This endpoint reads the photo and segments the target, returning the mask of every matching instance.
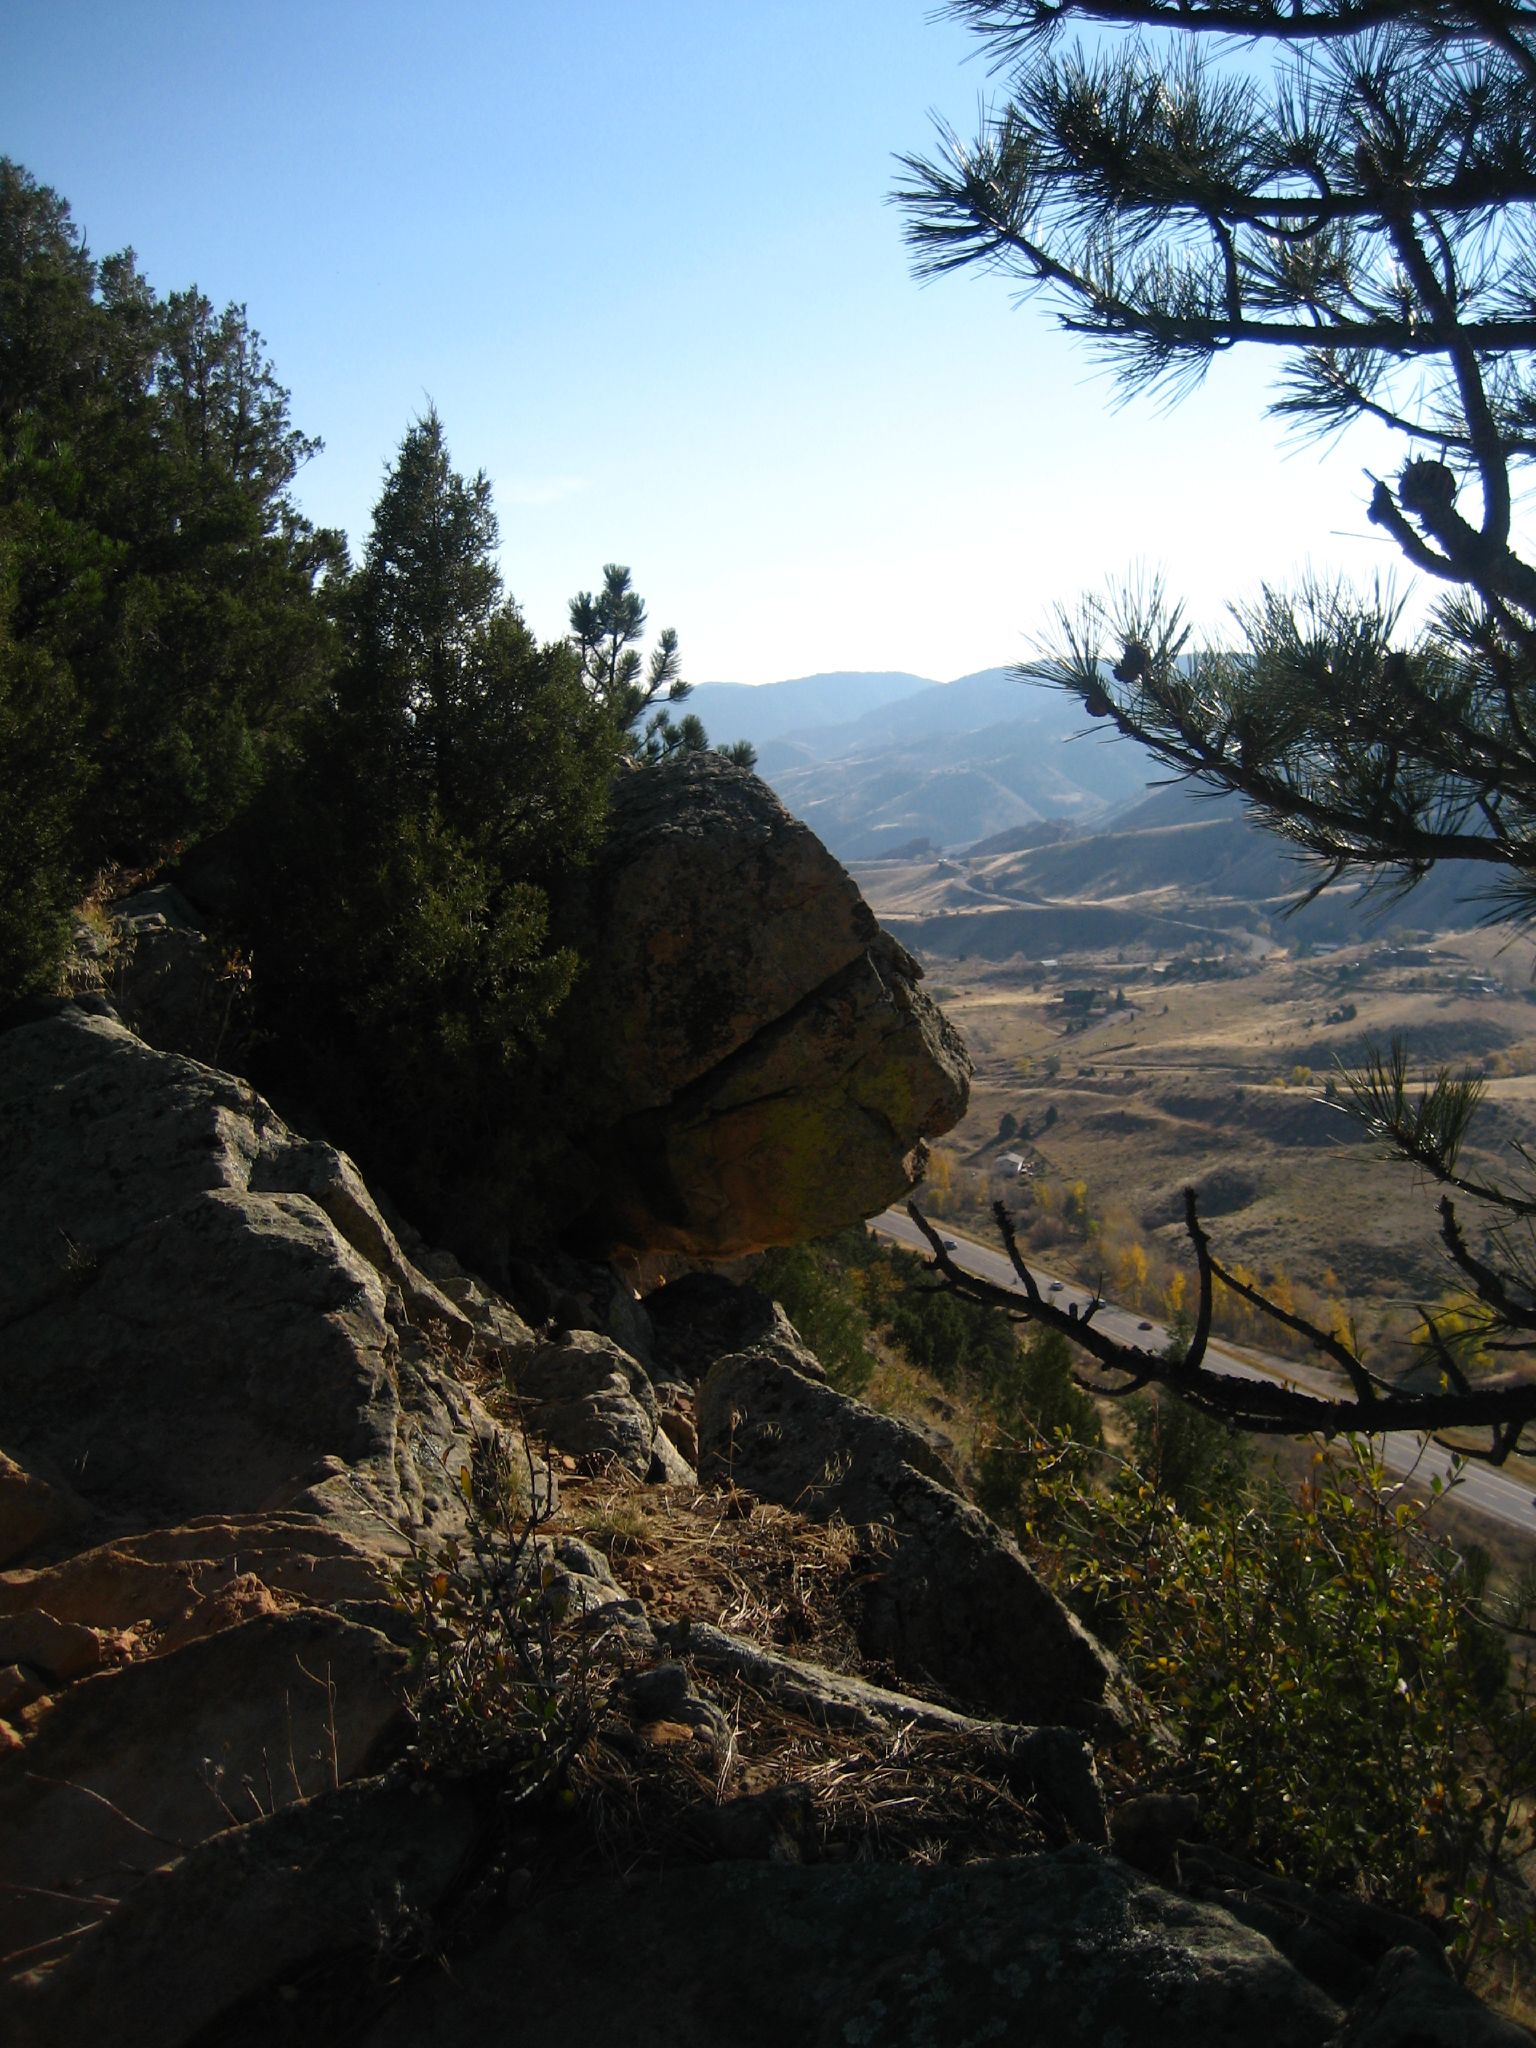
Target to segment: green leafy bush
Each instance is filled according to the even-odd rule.
[[[1019,1349],[1013,1324],[997,1310],[968,1301],[939,1285],[908,1255],[887,1252],[897,1284],[881,1321],[885,1333],[912,1361],[948,1386],[969,1377],[989,1385],[1015,1374]]]
[[[1022,1535],[1041,1459],[1054,1459],[1065,1442],[1091,1449],[1103,1444],[1102,1428],[1094,1401],[1074,1382],[1071,1351],[1065,1340],[1052,1332],[1035,1332],[1017,1351],[1007,1371],[996,1371],[983,1390],[984,1422],[976,1454],[972,1489],[978,1505],[1004,1528]]]
[[[862,1244],[869,1242],[862,1230],[819,1242],[771,1249],[762,1256],[754,1275],[754,1283],[780,1303],[792,1323],[827,1371],[829,1382],[841,1392],[856,1396],[867,1388],[875,1366],[870,1350],[872,1331],[858,1282],[859,1269],[867,1263]]]
[[[1531,1718],[1507,1685],[1498,1640],[1471,1612],[1454,1562],[1432,1539],[1432,1511],[1391,1481],[1363,1443],[1352,1439],[1337,1459],[1318,1452],[1311,1477],[1294,1493],[1278,1487],[1201,1502],[1201,1519],[1191,1519],[1133,1463],[1121,1466],[1108,1485],[1097,1485],[1070,1446],[1037,1467],[1027,1526],[1041,1541],[1035,1556],[1088,1625],[1115,1649],[1177,1746],[1165,1775],[1200,1796],[1203,1825],[1227,1848],[1310,1884],[1347,1889],[1408,1912],[1439,1911],[1464,1952],[1481,1939],[1493,1837],[1507,1844],[1511,1817],[1529,1781]]]
[[[1130,1412],[1135,1463],[1158,1493],[1167,1496],[1187,1519],[1197,1523],[1239,1503],[1246,1494],[1252,1470],[1252,1440],[1174,1396],[1137,1397],[1126,1404]]]

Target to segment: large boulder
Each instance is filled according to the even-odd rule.
[[[316,1609],[255,1616],[178,1649],[93,1675],[39,1701],[20,1716],[16,1746],[0,1762],[0,1824],[6,1883],[0,1898],[0,1954],[13,1958],[40,1944],[60,1943],[132,1892],[137,1878],[225,1829],[310,1798],[351,1778],[381,1758],[399,1728],[408,1651],[373,1628]]]
[[[577,1329],[554,1341],[507,1354],[505,1369],[508,1388],[519,1402],[528,1430],[554,1449],[594,1469],[623,1472],[636,1481],[689,1482],[696,1476],[663,1428],[663,1413],[655,1388],[639,1363],[609,1338],[592,1331]]]
[[[1257,1935],[1218,1909],[1182,1899],[1088,1848],[1053,1854],[961,1867],[822,1866],[734,1862],[588,1887],[578,1903],[559,1893],[538,1899],[480,1951],[420,1980],[361,2038],[368,2048],[467,2048],[504,2037],[514,2012],[518,2038],[539,2043],[623,2038],[630,2048],[778,2048],[790,2041],[888,2048],[1030,2041],[1059,2047],[1230,2048],[1260,2040],[1269,2048],[1325,2048],[1341,2018],[1340,2009]],[[593,1929],[601,1929],[601,1967],[593,1965]]]
[[[615,792],[611,833],[592,879],[584,948],[592,964],[567,1021],[573,1058],[583,1074],[600,1189],[587,1223],[608,1248],[724,1257],[821,1234],[873,1213],[909,1191],[924,1162],[924,1140],[950,1128],[965,1111],[970,1067],[963,1044],[918,986],[922,969],[877,923],[846,872],[761,781],[713,755],[688,756],[620,779]]]
[[[346,1156],[295,1134],[247,1084],[184,1057],[151,1049],[118,1022],[67,1004],[0,1039],[0,1448],[17,1472],[7,1490],[19,1501],[84,1508],[103,1535],[201,1516],[307,1509],[365,1528],[431,1524],[454,1507],[458,1472],[489,1425],[435,1362],[475,1336],[467,1313],[410,1264]]]
[[[322,2036],[312,1986],[302,2022],[294,2007],[293,1979],[303,1979],[317,1958],[352,1955],[373,1959],[392,1942],[408,1942],[422,1912],[431,1908],[457,1875],[483,1825],[472,1792],[458,1785],[373,1777],[227,1829],[146,1876],[115,1912],[88,1930],[52,1972],[36,1972],[13,1987],[5,2014],[12,2048],[69,2048],[70,2043],[111,2042],[114,2048],[164,2048],[183,2041],[239,2038],[240,2004],[269,1984],[275,1987],[274,2021],[255,2038],[299,2040]],[[363,1987],[346,1979],[347,2011],[331,2038],[344,2039]]]
[[[412,1264],[346,1156],[297,1134],[243,1081],[142,1042],[99,1003],[43,1005],[0,1037],[0,1557],[0,1824],[6,1884],[0,1891],[0,1954],[49,1953],[106,1903],[124,1898],[142,1872],[257,1812],[277,1810],[371,1767],[400,1739],[409,1632],[393,1593],[399,1562],[462,1533],[469,1479],[491,1460],[515,1474],[492,1421],[449,1368],[480,1339],[476,1304],[455,1302]],[[534,1341],[502,1303],[485,1336]]]
[[[691,1271],[649,1293],[642,1304],[651,1324],[656,1374],[696,1387],[720,1358],[745,1350],[765,1351],[784,1356],[812,1377],[825,1379],[824,1368],[804,1347],[780,1305],[760,1290],[710,1270]]]

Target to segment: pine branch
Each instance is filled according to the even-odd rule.
[[[1076,1374],[1079,1385],[1100,1396],[1120,1399],[1151,1384],[1162,1386],[1200,1411],[1247,1432],[1274,1435],[1414,1433],[1434,1437],[1447,1430],[1488,1427],[1493,1435],[1485,1460],[1499,1465],[1517,1448],[1523,1431],[1536,1421],[1536,1383],[1434,1392],[1407,1391],[1373,1374],[1333,1334],[1282,1309],[1260,1289],[1233,1287],[1270,1319],[1305,1336],[1313,1348],[1349,1373],[1352,1391],[1335,1397],[1311,1393],[1291,1383],[1221,1371],[1205,1363],[1215,1281],[1235,1284],[1211,1258],[1193,1189],[1186,1192],[1186,1229],[1200,1270],[1195,1342],[1184,1356],[1161,1354],[1113,1338],[1092,1318],[1103,1303],[1096,1295],[1085,1314],[1055,1305],[1030,1272],[1003,1204],[993,1210],[1023,1295],[966,1272],[955,1263],[939,1234],[913,1202],[906,1211],[931,1247],[930,1267],[957,1295],[1057,1333],[1086,1353],[1112,1382]]]

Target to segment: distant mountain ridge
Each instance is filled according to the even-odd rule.
[[[1240,799],[1186,782],[1160,788],[1082,829],[1019,845],[1013,832],[993,836],[946,856],[929,855],[856,867],[856,879],[888,929],[921,956],[1031,959],[1118,946],[1152,946],[1169,952],[1259,945],[1272,933],[1284,943],[1349,944],[1394,925],[1431,930],[1464,928],[1479,920],[1487,884],[1455,864],[1436,870],[1409,894],[1365,890],[1358,878],[1333,883],[1303,909],[1295,906],[1320,875],[1286,841],[1252,821]]]
[[[960,848],[988,835],[1062,818],[1083,826],[1142,794],[1155,765],[1140,749],[1084,735],[1085,715],[1075,698],[999,666],[939,684],[902,672],[837,672],[755,687],[716,683],[697,686],[689,702],[714,738],[749,738],[758,750],[758,771],[791,810],[809,824],[840,859],[868,859],[921,838],[940,848]]]
[[[888,702],[940,686],[933,680],[904,672],[822,672],[758,686],[724,682],[695,684],[687,708],[699,716],[712,737],[724,742],[745,738],[757,747],[799,727],[817,728],[854,719]]]

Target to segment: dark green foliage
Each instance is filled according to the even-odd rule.
[[[486,481],[454,472],[439,419],[432,412],[408,431],[379,502],[365,560],[341,607],[349,649],[329,696],[241,838],[249,879],[244,920],[255,941],[261,1023],[270,1035],[265,1072],[323,1102],[335,1129],[433,1229],[452,1235],[495,1264],[520,1202],[531,1213],[551,1102],[532,1079],[547,1024],[573,984],[578,960],[550,937],[549,885],[588,857],[601,832],[618,734],[609,711],[586,690],[575,653],[563,644],[540,647],[502,591],[492,556],[497,534]]]
[[[1051,1460],[1065,1441],[1093,1449],[1103,1442],[1097,1407],[1072,1377],[1072,1351],[1063,1338],[1051,1332],[1035,1332],[1020,1346],[1008,1372],[998,1374],[986,1387],[986,1427],[976,1455],[973,1493],[982,1509],[1015,1535],[1024,1535],[1030,1486],[1042,1458]]]
[[[1240,1501],[1247,1491],[1252,1468],[1252,1441],[1169,1394],[1135,1398],[1130,1405],[1135,1464],[1151,1485],[1170,1498],[1186,1520],[1202,1521]]]
[[[1225,1500],[1195,1521],[1129,1463],[1104,1487],[1084,1462],[1063,1458],[1040,1470],[1028,1508],[1031,1524],[1049,1530],[1049,1544],[1032,1557],[1121,1659],[1160,1723],[1156,1776],[1199,1795],[1202,1825],[1228,1849],[1307,1883],[1347,1890],[1408,1912],[1443,1911],[1447,1935],[1466,1955],[1481,1939],[1479,1888],[1501,1843],[1508,1849],[1529,1772],[1528,1715],[1502,1684],[1497,1650],[1469,1608],[1461,1563],[1434,1540],[1433,1508],[1410,1500],[1356,1439],[1336,1459],[1318,1451],[1312,1477],[1295,1492],[1278,1486]]]
[[[947,1385],[969,1377],[990,1386],[1008,1378],[1016,1367],[1017,1343],[1013,1325],[998,1311],[966,1300],[937,1284],[908,1258],[900,1260],[901,1287],[884,1320],[885,1333],[911,1360]]]
[[[70,909],[78,893],[70,830],[86,781],[78,745],[81,717],[77,695],[67,668],[42,648],[18,646],[9,630],[15,595],[10,552],[0,540],[0,793],[0,999],[43,989],[52,981],[68,935]]]
[[[969,1386],[986,1402],[1009,1400],[1017,1379],[1019,1355],[1014,1326],[1001,1312],[969,1302],[938,1285],[911,1254],[881,1244],[867,1229],[854,1228],[811,1244],[775,1249],[762,1255],[754,1282],[779,1300],[843,1392],[859,1392],[874,1369],[871,1348],[877,1335],[946,1386]]]
[[[84,247],[63,201],[9,160],[0,159],[0,583],[5,639],[0,768],[6,772],[5,879],[36,861],[37,889],[0,895],[0,1000],[49,981],[58,964],[59,910],[107,863],[143,864],[235,817],[286,747],[326,676],[334,639],[319,585],[341,558],[341,542],[306,525],[287,494],[299,466],[318,445],[291,427],[287,400],[241,307],[217,311],[193,289],[158,299],[125,253],[96,262]],[[60,745],[70,753],[68,772],[41,757]]]
[[[675,727],[666,706],[684,701],[693,687],[683,679],[676,629],[662,628],[646,665],[638,648],[648,624],[644,602],[632,586],[629,567],[611,562],[605,566],[602,591],[578,593],[569,606],[571,638],[580,658],[583,675],[594,700],[607,709],[626,736],[629,750],[644,759],[655,759],[675,750],[693,751],[706,745],[702,724],[690,715]]]
[[[764,1253],[754,1274],[754,1284],[776,1299],[828,1373],[829,1380],[842,1393],[857,1395],[867,1387],[875,1365],[869,1349],[872,1332],[855,1276],[867,1262],[866,1246],[873,1247],[865,1232],[851,1230],[824,1242],[776,1248]]]
[[[678,636],[674,628],[661,629],[647,665],[638,650],[648,622],[644,602],[632,586],[629,567],[612,563],[605,565],[602,591],[578,593],[569,606],[571,638],[580,658],[583,676],[595,701],[609,711],[624,734],[625,749],[641,761],[654,762],[675,753],[696,753],[710,749],[705,727],[695,714],[686,713],[674,722],[669,706],[685,701],[693,686],[682,678]],[[745,769],[753,768],[757,753],[748,741],[739,741],[715,750]]]

